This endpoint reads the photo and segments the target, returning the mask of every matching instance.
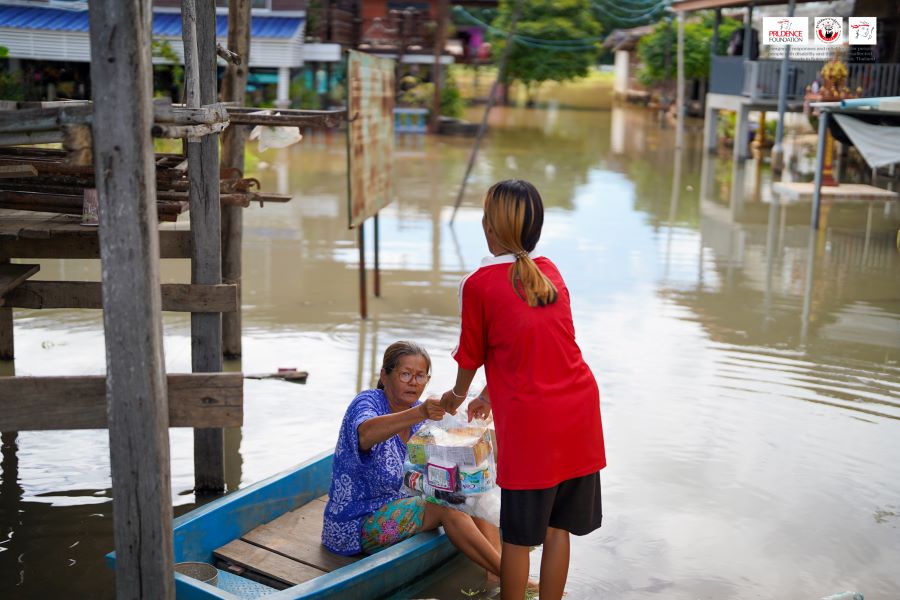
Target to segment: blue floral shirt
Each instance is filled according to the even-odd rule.
[[[377,389],[363,391],[351,402],[344,416],[335,450],[328,504],[325,509],[322,536],[322,544],[333,552],[344,555],[361,553],[360,536],[363,522],[380,507],[390,502],[408,496],[400,491],[403,479],[403,466],[408,454],[405,444],[397,434],[366,451],[360,450],[357,430],[361,423],[371,418],[389,414],[390,408],[383,390]],[[413,434],[421,426],[421,422],[412,427]]]

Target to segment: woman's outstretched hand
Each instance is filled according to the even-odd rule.
[[[480,419],[485,419],[489,417],[491,413],[491,404],[482,396],[478,396],[469,403],[467,410],[468,421],[471,422],[473,418]]]
[[[432,397],[427,399],[419,405],[419,409],[424,419],[428,419],[436,421],[442,420],[446,412],[442,405],[441,400],[437,398]]]
[[[448,414],[456,415],[457,410],[466,397],[460,398],[451,390],[447,390],[442,396],[440,400],[441,405]]]

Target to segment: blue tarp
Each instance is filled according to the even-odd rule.
[[[0,28],[9,28],[52,31],[75,32],[88,32],[88,11],[50,8],[0,5]],[[287,39],[293,37],[304,24],[304,17],[251,16],[251,37]],[[152,33],[154,36],[181,37],[181,15],[177,13],[154,12]],[[227,15],[217,15],[216,20],[217,37],[227,37]]]

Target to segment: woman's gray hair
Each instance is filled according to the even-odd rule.
[[[426,360],[428,373],[430,374],[431,368],[431,360],[427,351],[420,345],[414,342],[408,341],[397,341],[388,346],[384,354],[381,368],[387,376],[396,368],[401,358],[405,356],[421,356]],[[377,388],[384,389],[384,386],[379,376]]]

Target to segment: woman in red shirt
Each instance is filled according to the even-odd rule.
[[[584,535],[600,527],[602,516],[599,472],[606,464],[597,384],[576,343],[568,290],[554,263],[534,253],[543,225],[543,204],[536,187],[523,180],[507,180],[494,184],[485,195],[483,226],[490,254],[460,285],[461,335],[454,357],[459,366],[455,385],[442,395],[442,405],[453,415],[464,399],[478,367],[485,366],[487,388],[468,407],[469,418],[487,416],[493,409],[497,438],[498,484],[501,489],[501,579],[502,599],[522,599],[528,578],[530,546],[544,545],[540,574],[540,598],[547,600],[563,596],[569,561],[569,534]]]

